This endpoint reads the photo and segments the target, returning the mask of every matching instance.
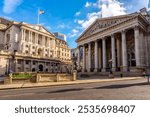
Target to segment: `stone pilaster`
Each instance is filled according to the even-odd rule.
[[[42,35],[42,45],[45,46],[45,40],[46,42],[45,37],[45,36]]]
[[[88,43],[88,72],[91,72],[91,43]]]
[[[23,71],[26,72],[26,62],[27,61],[23,60]]]
[[[106,39],[102,39],[102,45],[103,57],[103,67],[102,71],[105,72],[106,72],[106,64],[107,64],[106,60],[107,62],[106,57]]]
[[[35,33],[35,41],[38,46],[38,39],[39,37],[37,33]]]
[[[30,41],[32,44],[33,40],[33,35],[31,31],[30,33]]]
[[[29,47],[29,52],[31,56],[32,54],[32,44],[30,44]]]
[[[114,35],[111,35],[111,44],[112,58],[112,71],[116,71],[116,58],[115,45],[115,40]]]
[[[24,29],[22,29],[21,32],[21,40],[25,41],[24,40]]]
[[[24,28],[23,35],[23,39],[25,42],[26,34],[26,30]]]
[[[30,70],[32,73],[33,64],[33,60],[31,60],[30,63]]]
[[[95,67],[94,71],[97,72],[98,72],[98,67],[99,69],[98,62],[98,41],[96,39],[95,44],[95,50],[94,48],[95,52],[94,50],[95,54],[94,53],[95,57],[94,55],[95,58]]]
[[[127,72],[127,47],[126,36],[126,32],[124,31],[121,32],[122,38],[122,60],[123,58],[122,62],[123,60],[122,64],[123,62],[122,68],[123,66],[123,71],[126,72]]]
[[[29,30],[28,42],[32,42],[30,41],[31,39],[31,32]]]

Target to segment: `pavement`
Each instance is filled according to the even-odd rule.
[[[23,83],[15,84],[11,84],[3,85],[5,84],[0,84],[0,90],[11,89],[27,88],[38,87],[44,87],[53,86],[68,85],[82,84],[95,83],[109,82],[118,81],[134,80],[138,79],[142,79],[144,77],[126,77],[122,78],[108,78],[102,79],[98,78],[100,79],[94,78],[85,78],[79,79],[75,81],[71,81],[55,82],[49,82],[33,83]]]

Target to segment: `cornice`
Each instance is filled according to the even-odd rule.
[[[106,22],[110,20],[117,19],[126,18],[130,18],[138,15],[138,13],[136,12],[131,14],[125,15],[115,16],[111,17],[103,18],[95,20],[88,28],[84,31],[83,32],[78,38],[76,41],[77,43],[81,38],[82,40],[82,36],[93,26],[99,21],[99,22],[102,21],[102,22],[105,21]],[[108,28],[107,26],[106,28],[102,29],[104,30]],[[112,25],[108,27],[114,26]],[[119,23],[120,23],[120,22],[119,21]],[[114,23],[114,25],[115,25],[115,24]],[[101,31],[102,31],[102,30],[101,29]]]
[[[132,20],[137,18],[137,16],[133,16],[135,17],[132,17],[121,22],[119,22],[104,29],[100,31],[94,33],[88,36],[82,38],[76,41],[78,42],[90,37],[99,33],[103,33],[104,32],[112,29],[116,27],[125,23],[127,23]]]
[[[34,32],[38,32],[38,33],[47,35],[51,37],[55,37],[54,38],[56,37],[50,33],[46,33],[39,30],[37,30],[28,26],[23,24],[23,25],[20,26],[21,28],[31,30]]]

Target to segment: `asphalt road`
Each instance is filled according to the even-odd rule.
[[[119,100],[117,99],[124,100],[139,100],[137,99],[144,100],[149,100],[150,98],[150,86],[147,82],[146,79],[140,79],[136,80],[121,81],[109,82],[97,83],[85,84],[71,85],[57,86],[33,88],[18,89],[0,90],[0,99],[2,100],[6,99],[4,100],[84,100],[82,99],[89,100]]]

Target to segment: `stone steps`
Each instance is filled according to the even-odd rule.
[[[109,74],[111,73],[107,72],[103,72],[95,73],[91,73],[85,72],[87,73],[78,73],[78,77],[85,78],[98,76],[103,77],[109,77]],[[138,72],[140,73],[134,72],[125,72],[127,73],[123,72],[125,73],[119,72],[113,72],[114,77],[121,77],[121,73],[123,77],[137,77],[142,76],[142,73]]]

